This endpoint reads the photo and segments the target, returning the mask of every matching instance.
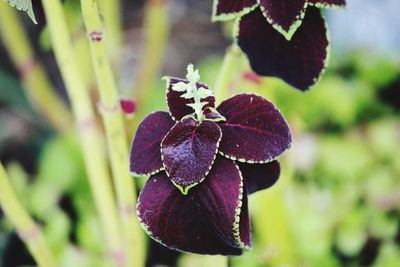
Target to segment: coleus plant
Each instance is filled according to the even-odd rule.
[[[214,0],[213,21],[220,21],[236,19],[236,26],[234,32],[234,37],[238,45],[247,56],[253,71],[262,76],[274,76],[282,79],[296,88],[304,91],[317,82],[326,67],[329,47],[329,39],[326,25],[319,8],[342,7],[346,5],[346,0],[224,0]]]
[[[166,77],[167,87],[166,95],[169,112],[158,111],[150,114],[140,124],[131,145],[130,164],[130,172],[136,176],[150,176],[140,193],[137,206],[137,212],[143,227],[152,238],[170,248],[182,251],[203,254],[241,255],[244,249],[251,247],[251,228],[247,201],[248,194],[270,187],[278,180],[280,173],[280,166],[276,158],[289,148],[291,143],[291,136],[289,128],[284,118],[274,105],[264,98],[253,94],[239,94],[225,100],[216,109],[213,91],[206,85],[199,82],[200,78],[198,71],[194,71],[193,66],[189,64],[186,79]]]

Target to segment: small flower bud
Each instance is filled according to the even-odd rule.
[[[120,106],[122,110],[126,115],[131,116],[136,112],[136,101],[132,99],[122,97],[121,96],[119,100]]]

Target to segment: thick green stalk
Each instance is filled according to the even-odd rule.
[[[113,0],[99,0],[99,7],[102,11],[102,16],[104,19],[104,27],[107,34],[107,40],[108,40],[106,44],[109,56],[112,61],[118,61],[120,54],[122,46],[122,28],[121,21],[122,23],[121,12],[121,1]]]
[[[145,107],[147,102],[152,98],[154,83],[158,78],[164,59],[167,46],[170,27],[167,6],[165,0],[146,0],[146,5],[145,9],[143,26],[145,41],[145,45],[139,68],[139,73],[133,87],[127,89],[131,91],[123,91],[124,95],[135,99],[137,104],[137,111],[133,119],[126,120],[126,130],[130,139],[133,136],[136,129],[141,120],[145,115],[145,111],[143,107]]]
[[[167,8],[165,0],[147,0],[145,12],[144,23],[145,44],[144,53],[141,62],[139,75],[133,91],[136,97],[139,107],[144,104],[151,94],[153,85],[153,83],[158,76],[164,59],[169,32],[169,22]]]
[[[269,189],[253,196],[252,197],[252,220],[256,233],[257,231],[258,246],[266,250],[268,247],[275,252],[268,260],[271,266],[295,266],[297,261],[295,245],[293,235],[291,232],[288,215],[287,207],[285,207],[285,200],[284,196],[291,178],[291,170],[284,168],[281,175],[281,181]],[[266,205],[270,208],[265,209]],[[270,220],[269,218],[274,218],[274,220]]]
[[[224,58],[223,63],[218,74],[214,88],[216,99],[219,102],[223,101],[227,97],[229,84],[237,68],[238,63],[240,63],[240,59],[241,55],[240,49],[235,43],[233,45],[227,48]]]
[[[120,265],[123,244],[120,231],[120,225],[110,177],[107,167],[107,163],[103,143],[102,134],[97,124],[94,112],[87,89],[84,83],[78,68],[78,62],[72,46],[68,29],[60,0],[42,0],[43,5],[51,36],[54,50],[58,65],[63,76],[72,106],[77,122],[79,130],[81,144],[89,181],[92,191],[94,199],[107,240],[107,244],[116,263]]]
[[[228,265],[228,257],[222,256],[204,256],[204,266],[224,267],[227,267]]]
[[[13,189],[3,165],[0,162],[0,205],[9,220],[10,219],[15,226],[20,237],[27,245],[35,260],[41,267],[56,267],[55,262],[52,255],[42,234],[39,227],[28,214],[19,201]]]
[[[229,266],[228,257],[224,256],[214,255],[206,255],[192,254],[188,253],[183,255],[179,258],[177,265],[178,267],[195,266],[204,266],[221,267],[225,267]]]
[[[60,132],[64,132],[71,129],[72,121],[72,116],[67,107],[55,92],[42,66],[35,57],[22,25],[16,13],[15,9],[0,1],[0,36],[9,55],[19,71],[24,84],[24,90],[32,106],[42,114],[49,122],[53,128]]]
[[[127,140],[125,131],[123,114],[120,108],[118,90],[113,75],[110,62],[107,57],[102,25],[96,0],[81,0],[82,10],[84,21],[89,39],[92,61],[97,79],[97,83],[101,101],[100,106],[105,127],[114,181],[120,208],[124,229],[124,235],[126,238],[126,254],[128,256],[128,266],[144,266],[144,254],[142,235],[138,221],[135,215],[136,199],[135,185],[128,171],[129,161]]]

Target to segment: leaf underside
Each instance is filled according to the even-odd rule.
[[[302,18],[306,9],[307,5],[307,0],[257,0],[260,4],[261,9],[264,15],[273,26],[279,30],[282,30],[286,33],[293,32],[300,26]]]
[[[251,194],[268,188],[274,185],[278,181],[280,174],[280,166],[279,162],[275,160],[271,162],[262,164],[255,164],[243,163],[239,162],[238,165],[241,172],[247,188],[249,194]]]
[[[309,7],[301,25],[294,34],[289,42],[269,24],[265,23],[265,19],[260,10],[256,10],[240,18],[239,27],[238,44],[247,56],[253,70],[258,74],[262,76],[273,76],[278,77],[300,90],[304,91],[317,82],[327,63],[327,52],[329,44],[324,20],[319,10],[314,7]]]

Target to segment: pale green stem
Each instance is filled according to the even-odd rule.
[[[145,46],[140,68],[140,72],[133,91],[136,97],[139,107],[144,104],[151,94],[154,80],[158,77],[165,55],[169,33],[169,21],[166,3],[164,0],[147,0],[146,5],[144,21]]]
[[[241,53],[239,48],[235,43],[233,45],[227,48],[223,62],[218,74],[214,87],[215,95],[217,102],[221,102],[227,97],[228,93],[229,85],[237,67],[240,62]]]
[[[203,111],[201,106],[198,106],[198,107],[194,109],[197,117],[197,119],[200,123],[203,119]],[[201,99],[197,92],[195,92],[193,96],[194,103],[200,105],[201,103]],[[196,87],[192,88],[197,91],[197,89]]]
[[[209,257],[209,261],[207,265],[207,266],[222,267],[227,267],[228,265],[228,257],[222,256],[207,256]]]
[[[9,220],[14,224],[21,239],[25,242],[38,265],[42,267],[56,267],[55,262],[53,257],[41,232],[39,227],[28,214],[19,201],[13,189],[3,165],[0,162],[0,205]]]
[[[192,107],[196,115],[197,120],[200,124],[202,121],[204,116],[203,114],[203,110],[201,104],[201,98],[197,91],[197,89],[196,82],[190,82],[188,87],[187,88],[187,93],[192,93],[193,95],[193,100],[196,105],[195,107]]]
[[[252,219],[258,238],[258,245],[265,250],[269,248],[273,248],[273,253],[268,260],[271,266],[295,266],[298,261],[296,257],[296,249],[293,235],[288,216],[287,207],[285,207],[284,194],[292,176],[291,171],[287,168],[282,169],[281,182],[276,185],[272,188],[253,197],[253,210]],[[266,205],[270,207],[269,209],[265,209]],[[269,220],[269,218],[274,218],[274,220]]]
[[[224,256],[214,255],[216,256],[206,255],[199,255],[199,257],[202,263],[203,263],[202,266],[206,266],[221,267],[228,267],[228,257]]]
[[[120,53],[122,48],[122,27],[121,22],[122,24],[121,11],[121,1],[115,0],[99,0],[99,7],[101,11],[102,17],[104,20],[104,28],[107,35],[107,42],[106,44],[109,57],[113,62],[119,60]]]
[[[119,105],[119,95],[113,75],[110,62],[107,57],[102,24],[99,13],[96,0],[81,0],[82,10],[84,21],[89,39],[92,61],[97,79],[97,83],[101,101],[100,106],[105,127],[114,181],[120,208],[124,230],[124,237],[126,237],[126,254],[128,258],[127,266],[135,266],[139,267],[144,265],[144,253],[142,233],[134,211],[136,206],[136,197],[135,185],[132,178],[129,173],[128,169],[129,163],[127,138],[124,127],[123,114]]]
[[[107,245],[117,265],[122,252],[123,245],[120,230],[120,222],[118,218],[117,208],[113,194],[111,179],[107,168],[107,164],[101,131],[97,124],[94,112],[87,88],[86,88],[78,66],[78,61],[74,52],[62,7],[61,0],[42,0],[45,13],[57,62],[66,85],[67,90],[77,122],[79,130],[81,145],[89,180],[97,210],[98,210],[105,235],[107,239]]]
[[[19,20],[15,9],[0,1],[0,35],[6,49],[11,59],[17,68],[23,81],[25,93],[32,106],[43,115],[54,129],[60,132],[64,132],[71,129],[72,121],[72,115],[65,104],[55,92],[42,66],[35,57],[35,56],[20,20]]]
[[[144,28],[145,45],[139,68],[139,73],[133,87],[124,92],[126,96],[136,98],[137,108],[136,116],[131,119],[126,121],[126,127],[129,139],[133,136],[138,124],[145,114],[144,114],[146,103],[152,98],[154,87],[154,81],[158,79],[160,70],[163,64],[169,36],[170,26],[166,2],[165,0],[146,0],[146,6],[144,16]]]

